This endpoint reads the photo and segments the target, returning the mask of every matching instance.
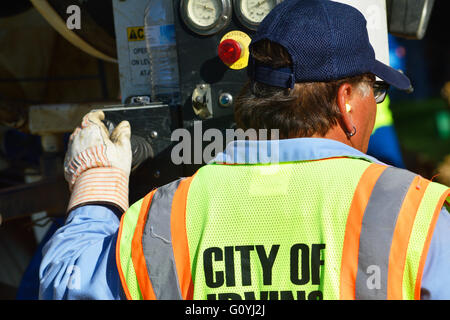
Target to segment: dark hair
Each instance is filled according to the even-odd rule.
[[[238,127],[246,130],[251,128],[256,129],[279,129],[280,138],[308,137],[317,134],[323,136],[334,126],[338,123],[341,115],[337,106],[336,99],[339,87],[345,82],[356,85],[365,81],[375,81],[375,76],[369,73],[328,82],[318,82],[296,83],[292,90],[283,88],[270,86],[262,83],[249,81],[245,84],[235,102],[235,120]],[[292,61],[288,52],[281,46],[268,40],[263,40],[252,45],[250,54],[256,62],[276,68],[284,67],[292,65]]]

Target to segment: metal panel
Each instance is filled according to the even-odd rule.
[[[129,120],[132,132],[131,141],[133,159],[129,187],[129,195],[130,203],[137,201],[148,193],[152,189],[163,185],[177,179],[183,175],[183,167],[180,165],[174,165],[171,159],[171,150],[173,143],[171,139],[172,130],[178,125],[172,120],[176,118],[177,109],[162,104],[154,103],[149,104],[135,105],[121,105],[104,109],[107,126],[110,121],[115,126],[123,120]]]
[[[194,33],[188,29],[182,20],[179,8],[180,6],[180,0],[174,0],[175,20],[175,26],[179,64],[183,116],[183,120],[187,121],[199,118],[197,118],[192,108],[192,95],[197,85],[204,84],[209,84],[211,89],[212,113],[214,118],[232,115],[233,111],[232,107],[224,108],[219,105],[219,96],[223,93],[230,93],[233,97],[237,96],[242,86],[247,79],[246,68],[239,70],[234,70],[227,67],[220,59],[217,54],[217,48],[223,36],[230,31],[235,30],[241,30],[247,33],[250,37],[255,33],[239,25],[237,20],[234,15],[229,25],[217,33],[209,36],[201,36]]]
[[[29,118],[29,129],[32,134],[61,133],[72,132],[76,127],[80,125],[83,116],[92,110],[98,108],[104,108],[108,106],[108,103],[88,103],[82,104],[58,104],[36,105],[30,106],[28,118]]]
[[[169,106],[156,103],[152,104],[139,106],[129,106],[123,105],[103,109],[107,126],[112,125],[110,131],[123,120],[128,120],[130,124],[132,133],[131,138],[131,144],[133,155],[133,159],[132,168],[136,167],[149,158],[153,158],[157,155],[161,153],[172,145],[171,138],[171,133],[174,128],[171,125],[171,116]]]
[[[150,79],[149,74],[150,68],[145,39],[143,35],[144,21],[144,12],[148,2],[144,0],[126,0],[128,1],[113,0],[114,21],[116,37],[117,55],[119,63],[119,71],[122,99],[122,103],[125,103],[129,97],[136,96],[150,96]],[[129,34],[132,30],[136,36],[129,40]]]

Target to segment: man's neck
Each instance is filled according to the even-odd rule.
[[[360,146],[355,142],[359,141],[353,138],[355,137],[348,137],[348,135],[344,133],[344,132],[341,127],[337,126],[336,126],[332,128],[323,136],[316,134],[311,137],[316,138],[322,138],[334,140],[343,143],[360,151],[364,153],[366,153],[368,148],[364,148]]]

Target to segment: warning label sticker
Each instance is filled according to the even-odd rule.
[[[134,85],[149,85],[150,79],[150,59],[146,45],[144,27],[131,27],[127,28],[127,32],[129,52],[130,65],[131,73],[131,83]]]
[[[131,27],[127,28],[127,31],[128,41],[141,41],[145,40],[145,35],[144,28],[143,26],[141,27]]]

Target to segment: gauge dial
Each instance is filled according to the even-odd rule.
[[[276,4],[276,0],[248,0],[241,2],[241,8],[242,12],[246,18],[252,22],[256,23],[260,23],[263,19],[271,10]]]
[[[218,0],[189,0],[187,6],[187,10],[188,16],[192,21],[194,23],[201,27],[210,27],[215,24],[218,20],[220,16],[221,12],[221,2]]]
[[[240,20],[242,24],[248,28],[254,30],[256,30],[259,24],[265,17],[276,5],[283,0],[234,0],[234,6],[236,13]]]
[[[181,0],[180,5],[181,15],[186,25],[193,31],[201,35],[209,35],[217,32],[230,22],[232,10],[231,7],[231,0]]]

